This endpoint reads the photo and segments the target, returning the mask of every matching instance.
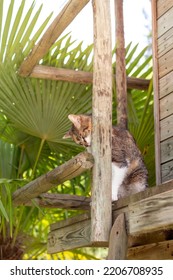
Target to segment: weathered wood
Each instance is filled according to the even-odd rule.
[[[161,36],[158,40],[158,57],[160,57],[164,55],[164,54],[172,49],[173,39],[173,28],[172,28],[169,30]]]
[[[98,242],[94,243],[90,240],[91,230],[91,222],[89,213],[84,213],[86,214],[76,216],[72,218],[55,223],[50,226],[51,230],[50,235],[49,233],[48,249],[50,253],[54,253],[75,248],[86,246],[99,246]],[[135,194],[127,198],[124,198],[118,201],[113,203],[113,221],[119,214],[126,213],[127,224],[128,222],[128,205],[132,204],[132,203],[136,202],[140,203],[141,200],[147,197],[170,190],[173,190],[173,180],[162,185],[157,187],[149,188],[144,192]],[[160,242],[164,240],[168,240],[173,237],[171,232],[167,230],[163,229],[157,232],[153,236],[152,232],[147,233],[136,236],[130,235],[128,237],[128,246],[144,245],[149,243]],[[108,246],[108,241],[101,245],[104,246]],[[74,238],[75,240],[75,244],[73,244]],[[65,237],[63,237],[65,231]],[[58,242],[60,237],[60,243]],[[159,210],[162,211],[162,209]]]
[[[173,137],[170,138],[166,140],[161,143],[161,162],[162,164],[169,161],[173,160]]]
[[[160,56],[159,63],[159,78],[161,78],[166,75],[173,70],[173,49],[171,49],[171,50],[161,57]]]
[[[65,194],[47,193],[46,194],[42,194],[38,197],[34,199],[35,203],[39,206],[45,208],[58,208],[76,210],[89,210],[90,208],[90,206],[91,198],[82,196]],[[30,202],[26,202],[25,205],[30,206],[34,205],[32,201],[28,201]]]
[[[170,116],[173,112],[173,92],[171,93],[160,100],[160,119],[166,118],[166,117]],[[171,130],[171,127],[170,128]]]
[[[128,240],[126,230],[125,216],[123,212],[122,214],[118,215],[118,216],[114,222],[113,226],[111,230],[109,242],[108,258],[106,259],[111,260],[122,260],[126,259],[127,253],[127,244]]]
[[[93,169],[92,184],[91,224],[91,241],[94,243],[103,244],[108,241],[112,222],[111,191],[111,176],[112,172],[111,167],[111,147],[112,113],[112,57],[111,34],[110,2],[109,0],[102,1],[98,0],[94,0],[93,3],[94,27],[94,57],[93,80],[92,112],[92,124],[93,128],[92,137],[92,155],[93,153],[95,163]]]
[[[49,66],[41,65],[36,65],[33,69],[30,75],[30,77],[47,79],[52,80],[58,80],[83,84],[93,83],[93,73],[79,70],[78,71],[70,69],[61,68],[57,68]],[[139,78],[133,77],[126,77],[127,83],[127,88],[132,89],[147,90],[149,86],[150,80],[146,79]],[[113,75],[114,80],[115,79],[115,75]]]
[[[173,259],[173,240],[168,240],[170,241],[165,241],[142,246],[135,247],[133,248],[129,248],[128,251],[127,258],[130,260],[164,260]]]
[[[162,164],[161,168],[162,176],[162,182],[167,182],[165,181],[173,180],[173,160],[170,161],[166,163]]]
[[[161,229],[173,229],[173,218],[172,214],[173,204],[173,190],[168,191],[143,200],[137,203],[131,204],[129,206],[129,234],[132,235],[138,235],[142,234],[146,232],[150,232]]]
[[[167,76],[162,77],[159,81],[159,98],[162,98],[172,92],[173,92],[173,71],[171,71],[171,72],[166,75]]]
[[[160,121],[160,136],[161,136],[160,140],[162,141],[168,139],[168,138],[173,136],[173,115],[170,116]]]
[[[48,236],[48,240],[47,249],[50,254],[64,251],[86,246],[92,246],[90,237],[91,233],[91,225],[90,220],[90,216],[86,214],[84,214],[81,220],[79,216],[75,218],[68,219],[65,224],[60,228],[56,228],[57,225],[54,226],[54,230],[51,231]],[[62,226],[62,222],[61,221],[61,226]]]
[[[37,197],[41,194],[46,192],[52,188],[53,187],[67,180],[69,180],[79,175],[85,171],[92,168],[93,164],[93,159],[92,155],[86,152],[84,152],[79,154],[64,164],[54,169],[34,180],[28,183],[28,184],[14,192],[13,197],[13,201],[14,205],[19,205],[24,204],[31,200],[32,199]]]
[[[115,9],[116,29],[116,88],[117,108],[117,123],[123,128],[127,129],[127,90],[126,71],[125,56],[126,54],[124,38],[124,31],[123,10],[123,0],[115,0]]]
[[[65,29],[73,20],[89,1],[90,0],[69,0],[57,17],[54,20],[42,37],[38,43],[33,49],[31,53],[27,58],[21,65],[19,70],[19,74],[22,76],[27,76],[31,73],[33,68],[43,56],[47,53],[49,49],[56,40],[62,33]]]
[[[161,183],[161,179],[160,160],[160,128],[159,130],[160,125],[159,120],[160,122],[159,101],[159,82],[158,61],[157,56],[158,58],[157,49],[157,20],[156,22],[157,14],[157,0],[152,0],[152,40],[153,60],[153,71],[154,75],[153,77],[154,97],[154,112],[155,132],[155,157],[156,179],[156,183],[159,184]]]
[[[173,20],[172,22],[173,14],[173,4],[172,7],[158,19],[158,38],[160,37],[171,28],[173,27]]]
[[[160,17],[172,7],[173,7],[173,3],[172,0],[157,0],[157,15],[158,19]]]

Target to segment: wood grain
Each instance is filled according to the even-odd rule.
[[[157,0],[157,15],[158,19],[160,17],[165,13],[171,8],[173,7],[173,3],[172,0]]]
[[[70,249],[70,250],[81,247],[88,246],[92,246],[90,237],[91,233],[91,224],[92,223],[88,222],[89,217],[85,215],[85,216],[82,217],[82,221],[81,219],[74,221],[74,218],[73,218],[66,220],[66,225],[60,228],[52,230],[49,234],[48,236],[48,240],[47,249],[49,254],[65,251]]]
[[[171,50],[161,57],[160,56],[159,63],[159,78],[161,78],[166,75],[173,70],[173,49],[171,49]]]
[[[160,57],[164,55],[164,54],[172,49],[173,39],[173,28],[170,29],[159,38],[158,39],[158,57]]]
[[[52,80],[58,80],[83,84],[93,83],[93,73],[79,70],[77,71],[72,69],[58,68],[42,65],[36,65],[33,69],[30,75],[30,77],[47,79]],[[145,79],[133,77],[126,77],[127,83],[127,88],[132,89],[147,90],[149,86],[150,81],[149,79]],[[115,75],[113,75],[113,79],[117,79]]]
[[[165,241],[157,243],[150,244],[142,246],[138,246],[133,248],[128,249],[128,253],[127,258],[130,260],[164,260],[173,259],[173,240],[168,240],[170,241]]]
[[[167,182],[165,181],[173,180],[173,160],[170,161],[166,163],[162,164],[161,168],[162,176],[162,182]]]
[[[114,1],[115,5],[115,9],[116,29],[116,88],[117,108],[117,124],[123,128],[127,129],[127,91],[126,70],[125,57],[126,53],[125,46],[124,34],[124,30],[123,9],[123,1],[121,0],[118,0]]]
[[[158,20],[158,38],[160,37],[171,28],[173,27],[173,20],[172,22],[173,14],[173,4],[172,7],[163,14]]]
[[[128,240],[127,236],[126,227],[125,216],[123,212],[122,214],[118,215],[118,216],[115,220],[113,226],[111,230],[109,242],[108,258],[106,259],[111,260],[121,260],[126,259],[127,255],[127,246]]]
[[[67,180],[69,180],[79,175],[85,171],[92,168],[93,164],[93,159],[92,155],[86,152],[84,152],[79,154],[64,164],[54,169],[34,180],[30,182],[23,187],[14,192],[13,197],[13,201],[14,205],[19,205],[24,204],[31,200],[32,199],[37,197],[41,194],[46,192],[55,186]]]
[[[161,229],[173,229],[173,217],[172,213],[173,197],[173,190],[168,191],[143,200],[138,203],[130,204],[129,207],[129,234],[132,235],[140,235],[141,233],[150,232]]]
[[[49,193],[45,193],[40,195],[36,198],[34,200],[37,205],[44,208],[57,208],[62,209],[81,210],[89,210],[90,208],[90,206],[91,198],[87,197],[74,195],[64,194]],[[29,206],[33,206],[33,202],[31,201],[29,201],[24,204],[24,205]]]
[[[173,71],[172,71],[166,75],[159,80],[159,98],[162,98],[172,92],[173,92]]]
[[[161,177],[160,158],[160,128],[159,130],[160,124],[160,118],[159,113],[160,115],[159,108],[159,77],[158,62],[158,58],[157,39],[158,36],[157,31],[157,0],[152,0],[152,41],[153,61],[153,74],[154,72],[153,78],[154,98],[154,113],[155,133],[155,156],[156,176],[156,183],[159,184],[161,183]]]
[[[161,143],[161,162],[162,164],[169,161],[173,160],[173,137],[170,138],[166,140]]]
[[[160,100],[160,119],[162,119],[167,117],[171,115],[172,115],[173,111],[173,92],[171,92],[171,93],[167,95]],[[170,128],[171,130],[171,127]]]
[[[92,152],[95,163],[93,168],[92,183],[92,192],[91,215],[91,242],[96,243],[103,244],[109,240],[109,235],[112,223],[111,191],[111,177],[112,173],[111,166],[111,149],[112,139],[111,135],[112,127],[112,56],[111,33],[111,28],[110,5],[109,1],[94,0],[93,3],[94,27],[94,57],[93,80],[92,111],[92,124],[93,128],[92,137]]]
[[[160,130],[161,138],[160,140],[162,141],[167,139],[173,136],[173,115],[170,115],[170,116],[160,121]]]

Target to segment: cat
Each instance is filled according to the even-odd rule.
[[[118,200],[120,198],[139,192],[143,191],[147,188],[148,173],[143,160],[142,155],[140,151],[137,146],[133,137],[129,132],[129,131],[118,126],[113,126],[112,129],[112,201]],[[68,117],[72,124],[71,129],[64,135],[64,139],[68,138],[72,138],[74,142],[87,148],[90,153],[91,143],[92,123],[92,119],[91,115],[76,115],[70,114]]]

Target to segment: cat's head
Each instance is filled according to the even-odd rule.
[[[72,123],[72,126],[70,130],[64,135],[63,139],[72,138],[74,142],[75,142],[80,145],[87,147],[91,146],[91,116],[89,115],[77,115],[71,114],[67,116]]]

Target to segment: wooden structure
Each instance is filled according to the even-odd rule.
[[[173,68],[171,43],[173,39],[173,16],[173,0],[152,0],[153,22],[153,32],[154,74],[156,141],[156,169],[158,186],[111,204],[111,128],[112,78],[110,18],[109,0],[93,0],[94,28],[94,67],[93,74],[80,71],[75,71],[68,69],[58,69],[46,66],[38,65],[39,61],[66,27],[90,0],[70,0],[45,33],[40,41],[34,48],[30,55],[22,64],[19,72],[21,76],[26,76],[75,82],[84,83],[93,82],[93,119],[92,154],[84,153],[78,155],[63,165],[36,179],[14,193],[13,197],[14,205],[31,205],[33,199],[42,207],[51,207],[86,210],[85,214],[51,225],[48,240],[48,253],[54,253],[84,246],[109,246],[108,259],[173,259],[173,219],[172,215],[173,201],[173,181],[162,183],[173,178],[173,175],[164,176],[164,171],[173,162],[172,143],[172,114],[171,99],[173,86],[171,81]],[[145,89],[148,85],[148,80],[132,79],[125,76],[123,25],[123,13],[122,6],[123,0],[115,0],[117,27],[117,65],[116,69],[117,89],[119,96],[119,101],[124,103],[118,111],[120,123],[126,127],[126,87]],[[48,194],[47,191],[59,183],[72,178],[93,167],[93,180],[91,204],[89,198],[66,195]]]
[[[156,140],[156,162],[157,166],[156,171],[158,184],[173,179],[173,82],[173,46],[172,48],[173,40],[173,1],[169,0],[153,0],[153,47],[155,74],[154,79],[155,101],[155,118]]]

